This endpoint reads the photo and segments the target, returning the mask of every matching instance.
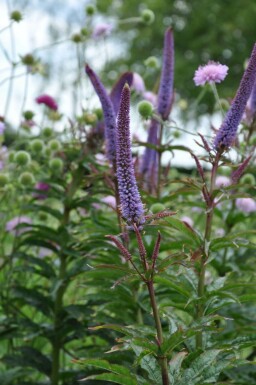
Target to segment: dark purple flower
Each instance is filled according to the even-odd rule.
[[[133,82],[134,74],[131,72],[127,72],[123,74],[122,74],[113,87],[110,94],[110,98],[112,102],[114,109],[115,113],[117,114],[119,109],[120,99],[121,94],[124,86],[127,82],[130,87]]]
[[[256,44],[255,44],[247,67],[245,71],[241,81],[237,92],[229,110],[215,138],[214,143],[214,147],[218,150],[224,150],[229,148],[233,143],[237,133],[238,126],[242,118],[246,105],[248,99],[252,91],[253,86],[255,82],[256,76]]]
[[[35,99],[38,104],[43,104],[47,106],[49,108],[55,111],[58,109],[58,106],[55,100],[50,96],[46,94],[44,94],[39,96]]]
[[[163,120],[167,119],[171,109],[173,98],[173,88],[174,66],[174,46],[173,33],[172,28],[168,28],[165,33],[163,55],[163,60],[161,77],[159,89],[158,94],[158,107],[157,109]]]
[[[146,147],[142,160],[141,166],[140,169],[141,174],[142,174],[146,175],[149,170],[151,169],[154,162],[155,154],[157,153],[156,150],[148,147]],[[154,119],[152,119],[150,124],[147,141],[150,144],[157,145],[158,143],[158,134],[160,123],[158,122]]]
[[[39,199],[43,199],[47,198],[47,194],[46,194],[50,188],[50,185],[44,182],[37,182],[35,186],[35,188],[37,191],[34,195],[35,198]]]
[[[102,107],[104,116],[105,124],[105,129],[106,145],[107,149],[106,150],[107,156],[114,166],[116,162],[116,116],[113,105],[109,96],[105,88],[98,77],[92,69],[87,64],[85,68],[86,73],[89,77],[94,88],[100,100]]]
[[[120,107],[117,119],[117,173],[118,188],[119,192],[122,215],[127,221],[130,226],[131,226],[135,223],[140,230],[145,220],[143,206],[136,182],[132,157],[130,137],[130,120],[129,116],[130,100],[130,90],[128,84],[126,84],[123,89],[121,96]]]

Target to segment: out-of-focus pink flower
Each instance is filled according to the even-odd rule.
[[[107,161],[105,154],[99,153],[95,155],[95,157],[97,164],[102,165],[106,165]]]
[[[184,216],[180,219],[191,227],[193,227],[194,223],[194,222],[191,218],[187,216]]]
[[[109,206],[114,209],[116,209],[116,200],[114,196],[108,195],[110,196],[103,197],[101,200],[101,201]]]
[[[112,32],[113,28],[113,25],[106,23],[100,23],[95,26],[92,32],[92,37],[98,39],[96,38],[104,37],[108,35]]]
[[[58,105],[54,99],[50,96],[46,94],[44,94],[39,96],[35,99],[38,104],[43,104],[47,106],[49,108],[55,111],[58,109]]]
[[[209,61],[208,64],[199,67],[195,72],[194,78],[193,79],[196,86],[203,85],[207,83],[219,83],[224,80],[227,75],[228,71],[228,67],[219,63],[213,61]]]
[[[221,188],[229,186],[231,183],[231,182],[230,178],[229,178],[225,176],[218,176],[216,179],[215,184],[217,188]]]
[[[14,235],[20,235],[26,231],[29,230],[30,226],[26,226],[16,230],[16,227],[21,224],[31,224],[32,222],[31,218],[30,218],[26,216],[18,216],[20,217],[15,217],[9,221],[7,222],[5,227],[6,231],[11,233]]]
[[[236,199],[236,207],[240,210],[246,213],[255,212],[256,210],[256,203],[254,199],[250,198],[240,198]]]
[[[148,101],[151,102],[154,107],[156,107],[157,103],[157,95],[154,93],[150,91],[147,91],[143,93],[143,98]]]
[[[145,91],[145,84],[143,79],[138,73],[134,72],[133,75],[133,79],[131,87],[138,93],[144,93]]]
[[[5,128],[5,124],[1,121],[0,122],[0,134],[1,136],[4,132]]]
[[[39,199],[43,199],[47,198],[47,194],[46,194],[49,189],[50,189],[50,185],[44,182],[37,182],[35,186],[35,189],[39,191],[34,194],[35,199],[36,198]]]

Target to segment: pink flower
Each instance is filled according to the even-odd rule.
[[[107,196],[101,199],[101,201],[109,206],[114,209],[116,209],[116,200],[114,196],[108,195],[110,196]]]
[[[47,192],[50,188],[49,184],[48,184],[44,182],[38,182],[37,184],[36,182],[35,188],[38,192],[37,191],[34,195],[35,198],[39,199],[43,199],[47,198]]]
[[[50,96],[46,94],[44,94],[39,96],[35,99],[38,104],[42,104],[46,105],[49,109],[51,109],[55,111],[58,109],[58,106],[55,100]]]
[[[95,26],[92,33],[92,37],[98,39],[96,38],[104,37],[110,34],[113,29],[113,25],[106,23],[102,23]]]
[[[157,105],[157,95],[155,93],[148,91],[147,91],[143,93],[143,98],[148,101],[151,102],[154,107]]]
[[[31,218],[30,218],[26,216],[18,216],[20,217],[15,217],[9,221],[7,222],[5,227],[6,231],[11,233],[14,235],[20,235],[26,231],[29,230],[30,227],[29,226],[25,226],[17,230],[16,229],[17,226],[21,224],[31,224],[32,222]]]
[[[255,212],[256,210],[256,203],[254,199],[250,198],[240,198],[236,199],[236,207],[240,210],[246,213]]]
[[[133,73],[133,76],[132,87],[137,93],[141,93],[145,92],[145,86],[143,78],[137,73]]]
[[[205,83],[219,83],[224,80],[227,75],[228,69],[228,67],[219,63],[213,61],[209,61],[208,64],[199,67],[195,72],[194,78],[193,79],[195,83],[196,86],[203,85],[205,85]]]
[[[218,176],[216,179],[215,184],[217,188],[220,188],[229,186],[231,183],[230,178],[229,178],[225,176]]]

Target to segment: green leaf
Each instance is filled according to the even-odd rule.
[[[191,292],[190,292],[185,289],[181,285],[177,285],[172,281],[172,277],[170,277],[170,279],[165,278],[160,276],[155,276],[154,280],[156,283],[163,284],[163,285],[173,289],[174,290],[180,294],[181,294],[187,298],[190,298],[191,296]]]
[[[98,380],[107,381],[115,383],[122,385],[138,385],[138,384],[137,380],[132,377],[129,376],[119,375],[112,373],[104,373],[100,374],[92,375],[90,376],[82,379],[79,381]]]
[[[109,363],[108,361],[101,359],[93,359],[87,358],[89,359],[85,359],[73,360],[73,362],[83,366],[91,366],[105,370],[107,370],[110,372],[117,374],[128,376],[130,376],[130,370],[120,365]]]
[[[181,366],[184,359],[188,353],[184,351],[177,354],[173,357],[169,363],[170,382],[171,385],[176,385],[177,382],[181,376]]]
[[[200,246],[202,243],[202,241],[197,233],[191,228],[187,226],[186,226],[184,222],[178,219],[172,217],[168,217],[164,219],[167,221],[169,225],[179,231],[185,238],[190,240],[192,245]]]

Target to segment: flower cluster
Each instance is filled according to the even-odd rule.
[[[195,72],[194,78],[193,79],[195,83],[196,86],[204,85],[207,83],[211,84],[212,83],[219,83],[224,80],[227,75],[228,71],[228,67],[225,65],[213,61],[209,61],[208,64],[199,67]]]

